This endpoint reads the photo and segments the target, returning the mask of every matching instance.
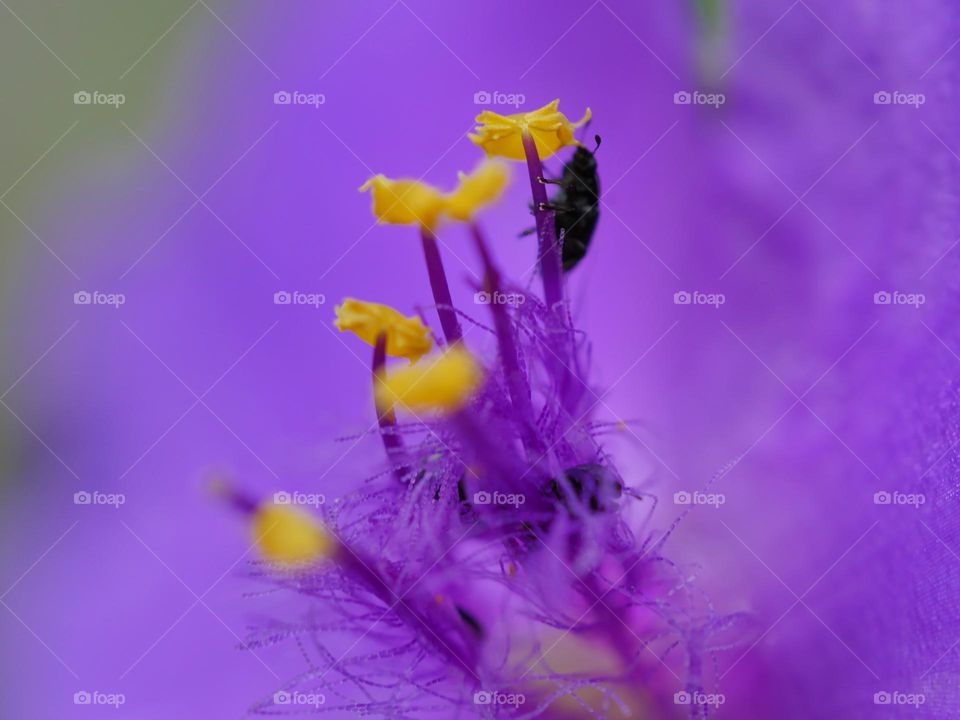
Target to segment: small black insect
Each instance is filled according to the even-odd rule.
[[[542,183],[558,185],[558,190],[546,207],[554,211],[557,237],[562,244],[562,262],[564,271],[571,271],[585,256],[599,220],[599,179],[595,154],[601,143],[601,139],[599,135],[595,137],[596,145],[593,151],[579,145],[570,160],[565,163],[561,178],[557,180],[541,179]]]
[[[549,485],[549,493],[570,510],[576,504],[584,505],[593,513],[608,512],[614,508],[623,493],[623,484],[610,470],[601,465],[590,463],[571,467],[564,471],[565,483],[553,478]]]

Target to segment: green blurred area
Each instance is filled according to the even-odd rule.
[[[730,20],[729,15],[730,9],[728,0],[691,0],[694,4],[699,32],[696,49],[699,71],[702,81],[709,87],[718,88],[721,84],[721,79],[718,75],[719,69],[730,62],[726,56]]]
[[[196,34],[219,22],[211,13],[220,3],[209,0],[208,5],[190,0],[166,0],[162,2],[131,2],[127,0],[85,0],[76,3],[59,0],[1,0],[0,5],[0,157],[0,247],[0,395],[34,361],[39,350],[23,348],[18,340],[31,324],[30,309],[17,302],[16,289],[25,267],[47,262],[61,264],[43,245],[62,250],[68,238],[44,238],[37,230],[45,214],[57,214],[56,198],[69,188],[63,187],[66,168],[75,169],[77,158],[103,145],[107,153],[122,126],[116,111],[75,104],[74,94],[81,91],[126,94],[121,119],[134,127],[143,128],[152,123],[171,122],[172,110],[156,100],[169,93],[188,56],[186,47],[195,48]],[[29,438],[29,432],[7,409],[0,406],[0,483],[10,482],[21,441]],[[116,162],[121,165],[138,161],[117,153]]]
[[[723,19],[723,11],[722,0],[694,0],[700,20],[708,31],[714,32],[719,30]]]

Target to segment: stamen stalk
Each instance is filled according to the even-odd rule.
[[[405,466],[396,464],[398,458],[402,458],[405,453],[405,449],[402,438],[396,433],[396,419],[392,408],[383,406],[375,400],[375,408],[377,415],[380,432],[386,454],[396,480],[401,482],[407,469]],[[387,335],[380,332],[374,346],[372,365],[372,370],[374,389],[385,368]]]
[[[452,345],[462,340],[462,332],[459,321],[453,308],[452,298],[442,260],[437,243],[436,237],[431,230],[422,227],[421,232],[422,245],[430,283],[443,332],[448,344]]]
[[[537,233],[539,242],[538,255],[544,291],[544,299],[549,308],[554,309],[563,299],[562,270],[561,259],[556,235],[554,214],[548,207],[548,199],[545,185],[542,181],[543,175],[542,165],[534,139],[529,132],[524,132],[522,138],[530,180]]]
[[[530,179],[539,245],[539,261],[544,291],[544,299],[556,322],[554,335],[548,342],[548,348],[553,357],[547,360],[557,381],[562,404],[569,412],[575,404],[577,386],[582,384],[570,365],[577,366],[573,347],[569,346],[569,331],[571,327],[568,313],[563,304],[563,279],[560,247],[557,239],[554,213],[549,207],[541,160],[534,139],[529,132],[524,132],[522,137]]]
[[[528,450],[539,452],[541,444],[535,431],[533,420],[533,410],[529,386],[519,361],[519,356],[513,330],[506,307],[497,300],[502,297],[500,274],[493,262],[482,232],[476,223],[470,223],[471,231],[484,267],[484,288],[490,299],[491,311],[508,389],[514,409],[520,419],[524,433],[523,441]]]

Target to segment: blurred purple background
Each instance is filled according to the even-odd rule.
[[[359,186],[373,173],[418,177],[447,187],[479,154],[467,139],[481,92],[522,93],[530,110],[558,97],[571,118],[592,107],[604,195],[600,228],[589,257],[573,275],[571,295],[577,323],[592,336],[599,418],[642,421],[616,445],[623,475],[662,496],[661,527],[679,511],[672,493],[696,488],[742,455],[716,487],[726,503],[697,508],[670,542],[671,553],[702,567],[700,582],[721,609],[754,611],[765,633],[757,644],[724,654],[714,680],[727,698],[721,718],[948,717],[959,711],[949,688],[958,669],[956,592],[960,536],[953,518],[959,334],[954,326],[957,222],[956,9],[935,0],[884,8],[868,2],[574,2],[442,4],[419,1],[290,2],[182,5],[152,36],[189,11],[158,44],[176,48],[164,83],[138,87],[135,69],[115,86],[131,99],[120,109],[63,106],[65,122],[80,121],[44,163],[62,163],[26,223],[61,258],[59,262],[18,225],[27,247],[9,283],[5,396],[19,441],[3,507],[5,689],[0,698],[4,717],[236,717],[301,666],[288,652],[247,653],[236,648],[251,616],[279,609],[277,599],[244,599],[248,531],[204,491],[210,473],[225,473],[257,494],[297,488],[338,496],[380,468],[377,442],[336,441],[372,424],[365,356],[331,330],[332,304],[347,294],[407,309],[431,303],[416,240],[409,229],[375,226]],[[484,223],[508,272],[532,279],[533,241],[516,237],[530,222],[522,175]],[[477,261],[460,228],[440,235],[456,298],[470,312]],[[921,708],[877,707],[875,691],[926,692]],[[73,704],[81,690],[124,693],[122,711]],[[877,491],[924,492],[923,507],[875,505]],[[321,308],[274,305],[275,291],[325,294]],[[121,308],[73,304],[77,291],[124,293]],[[73,504],[75,491],[125,494],[121,508]],[[723,293],[722,307],[674,304],[675,292]],[[923,306],[875,304],[874,292],[924,293]],[[677,92],[724,93],[722,106],[676,104]],[[321,105],[276,105],[275,92],[322,93]],[[876,104],[876,92],[923,93],[924,105]],[[5,201],[31,190],[29,175]]]

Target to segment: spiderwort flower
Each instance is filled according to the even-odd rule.
[[[413,411],[437,411],[448,413],[462,408],[481,384],[483,373],[479,365],[470,353],[461,347],[455,347],[414,366],[386,373],[377,384],[376,395],[379,403],[383,406],[393,407],[398,404]]]
[[[630,688],[655,686],[654,667],[643,653],[658,643],[657,657],[679,648],[687,650],[691,677],[701,658],[684,629],[700,596],[686,598],[687,576],[658,552],[668,536],[635,538],[620,502],[644,497],[624,485],[599,442],[600,430],[586,419],[590,411],[569,387],[580,376],[582,344],[563,310],[559,251],[542,221],[546,200],[537,206],[542,248],[552,249],[556,273],[541,251],[546,304],[531,294],[513,308],[490,302],[498,351],[496,359],[482,364],[464,347],[433,232],[445,219],[467,223],[482,261],[485,291],[498,298],[504,284],[475,216],[500,196],[507,181],[507,166],[487,159],[447,193],[413,180],[393,181],[379,175],[363,187],[373,191],[374,212],[382,222],[419,225],[433,292],[449,346],[432,356],[423,325],[385,306],[349,299],[337,308],[337,328],[353,332],[373,347],[372,371],[376,412],[396,483],[371,485],[342,497],[323,517],[337,541],[326,546],[309,518],[282,516],[285,542],[264,548],[264,554],[279,562],[330,557],[330,565],[277,581],[320,602],[361,638],[372,637],[369,620],[383,618],[374,642],[391,644],[329,667],[378,678],[376,687],[412,687],[404,698],[377,699],[372,685],[360,702],[367,713],[409,716],[436,700],[457,704],[485,687],[528,689],[538,699],[525,717],[609,717],[613,708],[647,710]],[[617,660],[611,671],[595,661],[576,671],[534,664],[510,652],[521,638],[546,632],[584,633],[597,657],[606,653]],[[544,135],[550,153],[573,141],[573,123],[558,120],[555,103],[512,126],[537,191],[545,197],[534,130]],[[673,575],[671,596],[661,598],[653,566]],[[306,678],[311,688],[339,692],[332,672],[329,680]],[[312,626],[272,633],[273,638],[316,634]],[[412,360],[406,368],[387,369],[387,354]],[[395,667],[416,667],[416,688]],[[399,422],[392,411],[399,404],[415,417]]]
[[[409,359],[411,364],[415,363],[425,354],[429,352],[433,344],[428,331],[418,316],[405,316],[395,309],[383,304],[363,301],[352,298],[346,298],[335,309],[336,318],[335,327],[342,332],[351,332],[372,347],[376,345],[377,339],[381,334],[385,336],[385,353],[389,356]]]

